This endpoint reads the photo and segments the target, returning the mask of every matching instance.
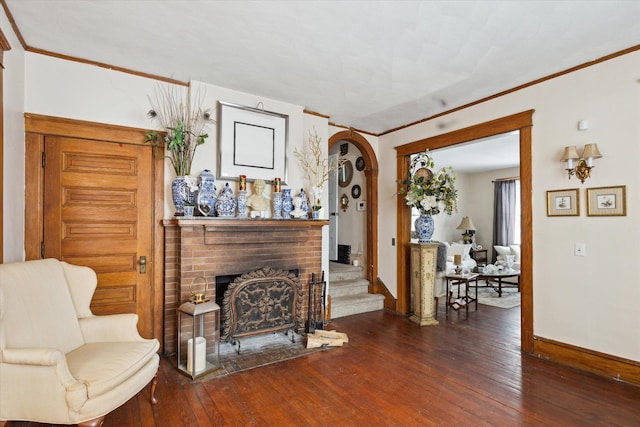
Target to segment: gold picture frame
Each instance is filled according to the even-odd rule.
[[[587,189],[587,216],[626,216],[626,186],[596,187]]]
[[[547,216],[579,216],[580,213],[579,191],[578,187],[573,189],[551,190],[547,191]]]

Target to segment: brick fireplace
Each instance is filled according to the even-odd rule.
[[[217,276],[238,275],[265,267],[284,270],[297,270],[303,293],[303,302],[308,301],[308,284],[311,280],[312,273],[320,274],[322,267],[322,226],[328,225],[328,221],[308,220],[287,220],[202,218],[189,220],[181,219],[167,220],[163,222],[165,230],[165,287],[164,310],[164,354],[173,354],[176,350],[177,307],[191,297],[190,284],[201,290],[205,282],[198,278],[204,277],[209,284],[206,298],[215,299],[215,284]],[[302,305],[302,317],[307,319],[307,303]]]

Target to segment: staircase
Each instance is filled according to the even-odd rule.
[[[369,294],[368,291],[369,282],[363,278],[363,268],[345,264],[330,262],[329,273],[329,294],[331,297],[331,318],[333,319],[368,312],[380,310],[384,308],[384,296],[377,294]]]

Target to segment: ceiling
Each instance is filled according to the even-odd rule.
[[[331,122],[377,135],[414,122],[640,44],[640,1],[597,1],[327,1],[69,0],[4,0],[28,48],[46,51],[185,82],[192,79],[243,92],[304,106],[307,110],[329,116]]]

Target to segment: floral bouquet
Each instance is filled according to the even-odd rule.
[[[414,207],[422,214],[436,215],[443,211],[450,215],[455,211],[457,212],[457,191],[455,187],[456,176],[451,167],[443,168],[438,172],[434,174],[432,170],[435,166],[433,160],[428,154],[428,150],[423,153],[418,154],[412,161],[408,173],[407,179],[398,181],[403,187],[397,193],[405,196],[405,200],[407,205]]]

